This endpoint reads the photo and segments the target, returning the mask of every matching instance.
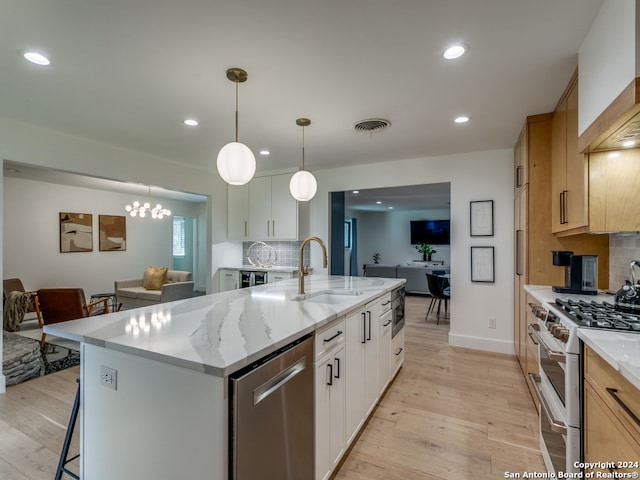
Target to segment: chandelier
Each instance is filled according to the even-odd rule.
[[[144,218],[149,213],[153,219],[161,219],[165,216],[170,216],[171,212],[169,209],[163,208],[161,204],[157,204],[152,209],[151,204],[151,191],[149,185],[148,190],[148,201],[141,204],[138,200],[134,201],[130,204],[126,205],[125,209],[131,217],[137,217]]]

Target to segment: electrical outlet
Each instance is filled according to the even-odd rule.
[[[101,366],[100,373],[100,383],[105,386],[114,390],[117,390],[117,370],[105,366]]]
[[[489,318],[488,321],[488,327],[491,329],[496,329],[496,318]]]

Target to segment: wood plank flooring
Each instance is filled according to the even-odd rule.
[[[536,412],[515,357],[450,347],[447,343],[449,323],[447,319],[436,326],[434,317],[424,320],[428,297],[411,297],[407,298],[405,337],[406,353],[404,365],[335,475],[334,480],[378,480],[493,479],[504,478],[504,472],[545,472],[538,445]],[[0,480],[52,480],[54,476],[76,389],[79,367],[67,370],[9,387],[5,395],[0,395]],[[77,434],[70,452],[77,452]]]

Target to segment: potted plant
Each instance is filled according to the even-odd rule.
[[[378,264],[381,258],[381,257],[380,253],[376,252],[373,255],[373,260],[374,264]]]
[[[436,253],[436,250],[431,246],[425,243],[421,243],[421,244],[415,246],[415,247],[423,256],[423,261],[431,261],[432,257],[432,255]]]

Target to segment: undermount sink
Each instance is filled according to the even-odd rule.
[[[291,299],[293,300],[323,304],[340,304],[349,301],[363,293],[359,291],[335,290],[325,290],[321,291],[297,296]]]

